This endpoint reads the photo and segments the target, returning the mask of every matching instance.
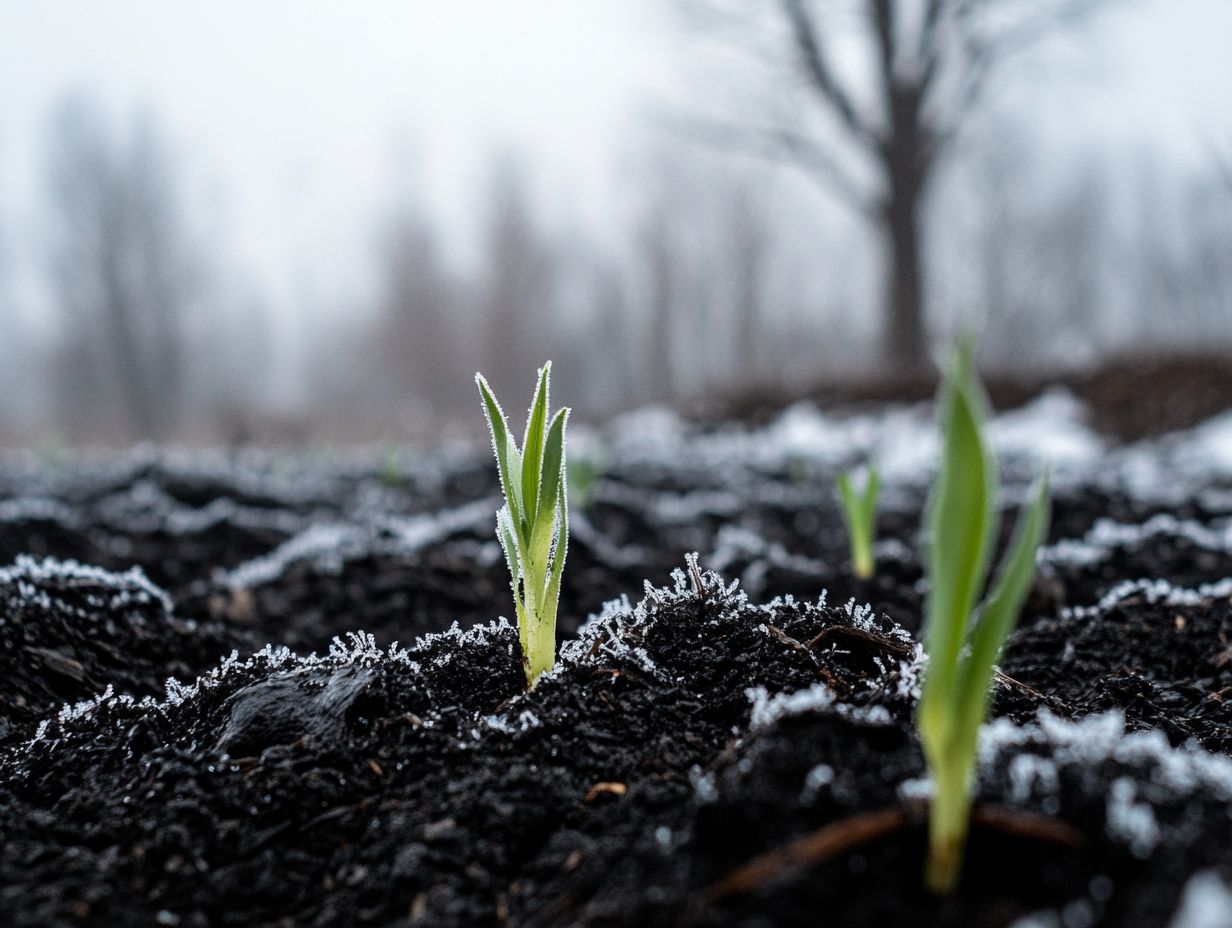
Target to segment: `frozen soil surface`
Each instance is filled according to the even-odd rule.
[[[1134,445],[1108,447],[1070,396],[1055,393],[995,420],[1008,511],[1017,507],[1041,453],[1051,459],[1056,489],[1052,530],[1022,624],[1011,641],[981,751],[978,810],[961,891],[944,901],[922,893],[923,803],[930,789],[911,722],[921,669],[917,638],[924,595],[917,533],[936,442],[926,405],[837,418],[800,405],[758,429],[690,427],[669,413],[646,409],[601,434],[576,436],[574,455],[605,462],[588,500],[574,499],[557,671],[523,692],[516,630],[494,617],[510,612],[508,581],[493,531],[498,488],[482,448],[322,457],[137,455],[52,461],[10,459],[0,474],[0,642],[0,923],[6,925],[621,925],[740,926],[897,924],[1207,928],[1232,923],[1232,417]],[[870,459],[884,472],[876,578],[854,581],[833,490],[834,473]]]

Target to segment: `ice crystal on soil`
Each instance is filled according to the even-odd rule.
[[[1188,880],[1184,888],[1178,909],[1170,923],[1169,928],[1232,928],[1232,888],[1218,871],[1206,870],[1196,874]],[[1232,462],[1232,447],[1228,453]]]
[[[871,725],[881,725],[892,723],[892,715],[886,707],[879,705],[855,706],[839,701],[833,691],[822,682],[805,689],[793,692],[770,695],[764,687],[759,686],[746,689],[745,694],[752,704],[750,731],[756,731],[768,728],[784,718],[815,712],[831,711],[858,722]]]
[[[1207,601],[1225,599],[1232,596],[1232,576],[1213,583],[1200,585],[1195,588],[1177,587],[1165,580],[1152,580],[1146,579],[1122,581],[1114,586],[1093,606],[1064,608],[1061,612],[1062,618],[1071,620],[1097,616],[1128,599],[1139,597],[1149,603],[1161,603],[1174,606],[1195,606]]]
[[[51,600],[45,591],[38,589],[37,585],[52,582],[69,582],[87,588],[86,601],[101,610],[120,611],[133,604],[145,605],[157,602],[168,612],[173,610],[172,602],[166,593],[150,581],[140,567],[134,567],[123,573],[115,573],[73,561],[62,561],[51,558],[39,560],[21,554],[12,566],[0,568],[0,585],[13,585],[22,598],[33,602],[44,609],[50,608]],[[96,590],[106,592],[101,596]]]
[[[1161,832],[1152,807],[1157,802],[1174,802],[1200,793],[1227,804],[1232,815],[1232,758],[1206,752],[1195,746],[1172,747],[1162,731],[1125,732],[1123,713],[1112,711],[1077,721],[1066,721],[1042,709],[1033,725],[1019,726],[1000,718],[982,729],[980,741],[981,776],[990,776],[995,769],[1005,768],[1010,785],[1010,801],[1023,804],[1038,800],[1046,804],[1058,788],[1064,770],[1086,779],[1098,778],[1101,764],[1112,762],[1129,772],[1115,779],[1107,793],[1107,828],[1109,835],[1128,847],[1137,857],[1148,858],[1161,841]]]
[[[251,560],[230,571],[223,582],[231,589],[253,588],[267,584],[279,578],[292,563],[310,559],[324,570],[337,572],[348,559],[375,553],[410,555],[460,532],[468,531],[477,533],[490,517],[488,501],[483,500],[430,515],[386,519],[374,524],[332,523],[313,524],[266,555]]]

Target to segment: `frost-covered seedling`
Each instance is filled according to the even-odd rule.
[[[879,488],[879,476],[876,468],[871,465],[866,467],[862,491],[857,491],[851,473],[840,473],[837,478],[837,485],[845,522],[849,533],[853,568],[856,576],[861,579],[871,578],[874,572],[873,542],[875,535],[876,506]]]
[[[959,878],[971,807],[971,794],[979,728],[987,716],[991,679],[1002,647],[1015,624],[1034,573],[1036,551],[1046,532],[1049,505],[1047,473],[1040,478],[1019,518],[1014,539],[1001,564],[997,581],[978,609],[976,602],[987,580],[991,549],[997,534],[997,477],[995,460],[983,436],[988,404],[974,373],[970,346],[958,348],[948,364],[939,399],[942,463],[930,495],[926,524],[928,596],[923,640],[928,659],[916,721],[935,790],[929,812],[929,853],[925,882],[934,893],[951,892]]]
[[[497,531],[510,571],[528,688],[555,664],[555,629],[560,586],[568,539],[565,429],[569,410],[562,407],[548,423],[550,365],[548,361],[538,373],[538,384],[530,409],[521,450],[511,435],[503,412],[482,374],[476,376],[492,438],[505,501],[497,516]]]

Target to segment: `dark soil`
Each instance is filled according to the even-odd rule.
[[[1159,493],[1140,493],[1117,462],[1058,480],[1050,538],[1023,619],[1006,652],[980,761],[977,815],[960,892],[941,900],[922,891],[924,767],[912,721],[921,667],[916,641],[926,594],[917,536],[925,489],[918,479],[888,487],[878,525],[878,574],[856,582],[832,488],[833,468],[759,458],[706,461],[684,452],[615,460],[586,508],[576,507],[561,607],[559,668],[525,693],[515,628],[491,618],[510,611],[508,577],[491,529],[497,489],[480,455],[411,458],[398,476],[358,462],[194,461],[154,457],[0,473],[0,553],[24,556],[0,576],[0,925],[7,926],[792,926],[796,925],[1129,926],[1171,926],[1190,880],[1209,871],[1232,880],[1232,582],[1232,501],[1226,475],[1178,472]],[[1033,468],[1007,464],[1011,498]],[[678,570],[690,550],[718,574]],[[1161,469],[1172,446],[1142,449]]]

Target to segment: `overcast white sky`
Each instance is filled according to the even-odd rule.
[[[524,154],[547,201],[568,205],[596,224],[620,201],[621,172],[649,106],[688,94],[689,52],[662,0],[115,0],[0,0],[0,223],[10,247],[10,265],[29,271],[39,256],[40,158],[49,107],[66,92],[88,90],[125,120],[139,106],[154,111],[183,159],[182,171],[208,203],[230,259],[250,269],[270,300],[284,311],[309,296],[319,305],[356,298],[379,218],[392,185],[418,191],[454,230],[463,228],[481,199],[482,166],[494,145]],[[1065,77],[1007,88],[1005,99],[1030,107],[1034,125],[1058,147],[1104,141],[1125,147],[1154,146],[1180,162],[1194,162],[1232,137],[1228,92],[1232,85],[1232,0],[1129,0],[1129,7],[1083,38],[1055,46]]]

